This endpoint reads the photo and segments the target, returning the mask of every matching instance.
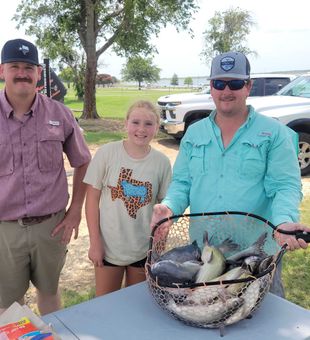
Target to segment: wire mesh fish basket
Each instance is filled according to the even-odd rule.
[[[216,212],[178,215],[163,220],[157,223],[152,232],[145,268],[148,286],[152,296],[160,307],[170,315],[188,325],[206,328],[221,328],[233,324],[251,316],[260,305],[270,288],[276,268],[285,251],[285,247],[280,247],[274,239],[273,234],[275,227],[268,221],[256,215],[239,212]]]

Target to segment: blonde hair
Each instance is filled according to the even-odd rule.
[[[127,112],[126,116],[126,120],[128,120],[132,111],[137,108],[143,108],[147,109],[153,113],[156,119],[156,123],[159,124],[160,122],[160,116],[157,107],[149,101],[145,100],[138,100],[130,106]]]

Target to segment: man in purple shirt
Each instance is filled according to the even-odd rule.
[[[42,315],[60,309],[60,297],[58,289],[59,276],[64,264],[68,244],[74,231],[74,238],[78,237],[78,230],[85,193],[85,185],[82,181],[91,156],[77,123],[70,110],[60,103],[36,92],[36,84],[40,78],[42,69],[39,64],[37,48],[30,42],[20,39],[6,41],[1,53],[0,77],[5,80],[5,88],[0,93],[0,268],[1,275],[0,284],[0,314],[15,301],[22,303],[30,281],[37,289],[38,309]],[[63,151],[74,169],[72,197],[68,209],[66,209],[69,198],[68,186],[63,158]]]

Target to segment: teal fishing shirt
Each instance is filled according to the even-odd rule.
[[[165,199],[161,202],[170,208],[175,215],[183,213],[189,205],[191,213],[230,211],[239,211],[256,214],[268,220],[276,226],[284,222],[297,222],[299,218],[299,205],[302,198],[301,185],[301,178],[296,149],[296,133],[275,119],[256,113],[253,107],[248,106],[249,112],[246,122],[240,127],[227,147],[223,146],[220,129],[215,122],[216,111],[212,112],[210,116],[190,126],[181,141],[180,148],[173,170],[173,177]]]

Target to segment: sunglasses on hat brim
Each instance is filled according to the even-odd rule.
[[[239,79],[235,79],[227,81],[218,79],[214,79],[213,81],[212,79],[212,84],[215,89],[220,91],[224,90],[226,86],[228,86],[230,90],[234,91],[242,89],[248,81],[248,80]]]

